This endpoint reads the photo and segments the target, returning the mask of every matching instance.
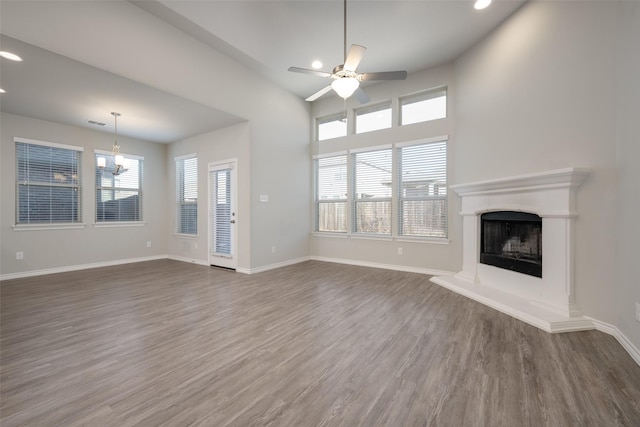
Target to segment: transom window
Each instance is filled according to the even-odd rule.
[[[42,224],[65,223],[78,223],[82,221],[81,208],[82,204],[81,177],[80,179],[82,147],[15,138],[16,148],[16,224]]]
[[[345,136],[347,135],[347,118],[345,112],[317,119],[317,124],[316,128],[318,141]]]
[[[439,88],[400,98],[400,109],[401,125],[405,125],[433,120],[445,118],[447,114],[447,88]]]
[[[355,111],[356,134],[377,130],[389,128],[392,126],[392,116],[391,101],[384,103],[359,109]]]

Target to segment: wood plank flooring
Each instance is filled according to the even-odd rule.
[[[551,335],[429,282],[425,275],[311,261],[251,276],[176,261],[164,260],[7,281],[0,284],[0,425],[8,426],[487,426],[640,426],[640,368],[611,336],[595,331]]]

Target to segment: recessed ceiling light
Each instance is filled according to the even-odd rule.
[[[0,57],[1,57],[14,61],[22,61],[22,58],[19,56],[11,52],[5,51],[0,51]]]
[[[478,10],[481,10],[489,6],[490,5],[492,0],[477,0],[474,5],[474,8]]]
[[[6,93],[6,91],[4,89],[0,88],[0,93]]]
[[[323,68],[322,67],[323,65],[321,61],[317,60],[316,60],[312,62],[312,68],[317,69]]]

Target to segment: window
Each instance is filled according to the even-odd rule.
[[[400,99],[400,107],[401,125],[405,125],[433,120],[446,117],[447,103],[447,88],[440,88],[401,98]]]
[[[197,176],[197,157],[191,155],[176,159],[176,194],[177,200],[176,223],[176,232],[180,234],[197,235],[197,201],[198,197]]]
[[[448,215],[447,202],[447,141],[443,140],[416,145],[399,146],[397,150],[398,166],[398,235],[403,236],[438,237],[447,237],[447,219]]]
[[[356,132],[357,134],[382,129],[390,128],[392,124],[392,117],[391,102],[377,105],[356,110],[355,114]]]
[[[346,233],[347,227],[347,154],[342,154],[329,157],[315,158],[314,163],[316,190],[316,207],[315,230],[322,232],[339,232]]]
[[[34,224],[77,223],[81,222],[81,184],[80,171],[82,148],[58,144],[16,138],[16,199],[16,224]]]
[[[96,152],[96,166],[95,170],[96,184],[96,222],[120,222],[141,221],[142,173],[143,157],[125,155],[124,165],[125,171],[118,175],[113,175],[114,165],[114,156],[109,152]],[[97,157],[104,157],[106,161],[106,168],[97,167]]]
[[[345,112],[339,114],[317,119],[317,129],[318,141],[345,136],[347,135],[347,121]]]
[[[392,187],[392,150],[390,148],[373,151],[353,153],[353,174],[354,178],[353,211],[353,225],[355,233],[380,234],[391,235],[391,209]]]

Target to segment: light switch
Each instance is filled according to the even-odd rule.
[[[266,194],[260,194],[260,202],[267,203],[269,200],[269,196]]]

